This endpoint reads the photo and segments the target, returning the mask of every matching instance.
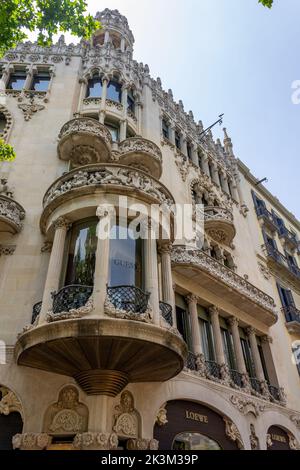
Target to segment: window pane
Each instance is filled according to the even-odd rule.
[[[102,85],[101,80],[98,76],[97,78],[90,79],[88,82],[87,93],[86,97],[92,97],[90,98],[96,97],[100,98],[102,95]]]
[[[105,124],[105,125],[108,129],[110,132],[112,139],[114,142],[118,142],[119,140],[119,130],[118,128],[111,125]]]
[[[107,91],[107,98],[113,101],[117,102],[121,102],[121,86],[119,83],[115,82],[110,82]]]
[[[69,255],[66,279],[65,285],[78,284],[92,286],[94,282],[95,258],[97,243],[96,229],[97,225],[97,220],[91,221],[75,226],[72,231],[69,251]]]
[[[175,450],[187,451],[188,450],[221,450],[221,448],[217,442],[206,436],[201,434],[190,432],[185,432],[178,435],[174,438],[172,449]]]
[[[3,113],[0,113],[0,134],[2,134],[5,128],[7,123],[6,120],[6,119]]]
[[[110,261],[109,284],[110,287],[126,285],[124,286],[134,286],[142,288],[142,239],[133,240],[133,233],[127,227],[123,227],[119,225],[112,226],[110,237]]]
[[[7,87],[7,89],[16,90],[22,90],[25,84],[26,78],[26,73],[24,72],[17,72],[19,73],[14,73],[10,75],[10,78]]]
[[[50,75],[47,73],[42,73],[35,76],[34,75],[32,86],[32,90],[44,92],[46,92],[48,89],[49,84],[50,80]]]

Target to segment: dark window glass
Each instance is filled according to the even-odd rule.
[[[277,284],[278,289],[281,301],[283,307],[295,306],[295,304],[293,296],[291,290],[286,289]]]
[[[215,355],[213,338],[211,325],[210,322],[203,320],[199,319],[201,331],[202,340],[203,348],[203,352],[206,360],[209,361],[215,361]]]
[[[162,123],[162,131],[164,138],[169,139],[169,126],[167,122],[163,118]]]
[[[213,168],[211,163],[209,161],[208,165],[210,178],[212,179],[213,177]]]
[[[198,433],[192,432],[184,432],[184,433],[177,435],[174,440],[172,446],[172,450],[181,451],[191,451],[195,450],[200,451],[205,451],[210,450],[217,451],[222,450],[218,443],[210,438],[204,435]]]
[[[190,160],[192,159],[192,148],[190,144],[188,142],[187,145],[187,155]]]
[[[260,356],[262,366],[264,374],[265,379],[269,384],[269,377],[266,364],[265,358],[263,352],[262,346],[260,345],[258,345],[258,348]]]
[[[120,225],[116,225],[112,227],[110,241],[110,261],[109,284],[110,287],[123,286],[121,285],[143,288],[142,269],[142,251],[143,241],[140,237],[135,241],[133,231]]]
[[[95,258],[97,243],[96,229],[97,225],[97,221],[95,218],[94,220],[85,222],[74,226],[71,235],[69,250],[69,254],[66,278],[65,285],[78,284],[92,286],[94,282]]]
[[[122,89],[121,84],[117,83],[119,82],[111,81],[108,86],[107,93],[107,99],[109,99],[116,102],[121,102]]]
[[[236,367],[234,354],[233,347],[233,342],[231,333],[229,331],[225,329],[221,329],[222,336],[223,342],[223,346],[225,354],[226,362],[230,369],[234,369],[234,371]]]
[[[27,75],[25,71],[19,70],[21,71],[17,71],[11,74],[7,85],[7,89],[16,90],[22,90],[25,84],[26,78]]]
[[[201,169],[203,169],[203,156],[201,152],[198,152],[198,164]]]
[[[251,378],[252,377],[255,378],[256,376],[256,374],[252,358],[252,355],[249,343],[247,340],[243,339],[241,339],[241,342],[243,354],[247,372]]]
[[[31,89],[35,91],[46,92],[48,89],[50,80],[50,76],[49,72],[40,72],[34,76],[32,84]]]
[[[187,344],[189,349],[191,349],[192,348],[190,331],[189,318],[187,312],[183,309],[177,306],[176,305],[176,310],[177,328],[178,330],[181,334],[184,340]]]
[[[89,98],[100,98],[102,95],[102,83],[100,77],[95,77],[89,80],[88,81],[87,92],[86,97]]]
[[[135,99],[133,95],[132,91],[130,91],[128,92],[127,101],[127,105],[128,111],[129,111],[133,114],[135,114]]]
[[[181,148],[181,139],[180,135],[176,130],[175,132],[175,143],[176,147],[180,150]]]
[[[0,135],[2,134],[6,126],[7,122],[5,117],[3,113],[0,113]]]

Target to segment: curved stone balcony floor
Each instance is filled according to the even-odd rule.
[[[36,327],[22,334],[17,341],[15,349],[15,356],[18,364],[72,377],[74,377],[85,392],[92,395],[105,394],[115,396],[130,382],[159,382],[168,380],[180,373],[183,368],[187,352],[186,345],[180,336],[171,331],[153,325],[130,320],[103,318],[80,319],[64,320]]]
[[[158,179],[161,177],[162,171],[162,154],[158,146],[153,142],[143,138],[139,137],[132,137],[134,138],[129,138],[123,141],[119,144],[119,149],[120,155],[119,159],[120,163],[142,169],[146,171],[149,171],[152,176]]]
[[[63,160],[71,160],[73,165],[74,166],[85,165],[91,163],[104,162],[109,160],[111,150],[112,142],[111,134],[105,126],[95,119],[87,117],[80,117],[67,122],[62,128],[59,134],[58,151],[59,158]]]
[[[149,203],[160,204],[165,204],[170,207],[175,203],[172,195],[164,185],[148,174],[140,170],[130,167],[118,164],[100,164],[100,163],[82,167],[71,171],[57,179],[50,187],[45,194],[43,202],[44,209],[41,220],[41,227],[44,232],[47,220],[51,213],[59,206],[70,200],[74,201],[77,197],[79,198],[86,195],[92,195],[96,193],[108,193],[120,195],[136,196],[142,201]]]
[[[229,245],[231,244],[236,234],[236,230],[234,225],[233,216],[232,212],[225,208],[212,206],[209,206],[204,208],[204,221],[205,229],[206,233],[212,237],[215,241]]]
[[[213,258],[209,256],[201,250],[187,250],[183,247],[178,246],[173,249],[172,256],[172,263],[174,271],[197,282],[201,281],[201,287],[205,288],[249,315],[269,327],[275,324],[277,320],[276,307],[274,300],[268,295],[222,264]]]
[[[25,217],[25,211],[21,205],[12,199],[6,196],[0,195],[0,232],[6,232],[10,233],[15,234],[20,232],[23,226],[22,222]]]

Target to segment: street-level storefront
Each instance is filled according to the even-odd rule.
[[[165,407],[166,411],[166,419],[164,424],[156,424],[154,430],[154,438],[158,440],[160,450],[237,450],[242,445],[238,435],[235,441],[229,437],[228,426],[233,426],[239,436],[239,434],[234,424],[227,420],[220,414],[204,405],[189,401],[176,400],[167,403]]]
[[[271,426],[268,431],[268,435],[267,442],[268,450],[291,450],[290,444],[291,438],[291,437],[285,430],[280,427],[276,426]]]

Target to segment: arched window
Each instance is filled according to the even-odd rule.
[[[121,103],[122,95],[122,85],[115,79],[114,79],[110,81],[107,90],[107,99],[109,99],[109,100]]]
[[[193,432],[185,432],[176,436],[173,442],[172,449],[173,450],[187,451],[194,450],[200,451],[205,450],[222,450],[219,444],[215,441],[205,435]]]
[[[86,98],[100,98],[102,95],[102,81],[100,77],[95,75],[91,78],[88,81],[87,89]]]

